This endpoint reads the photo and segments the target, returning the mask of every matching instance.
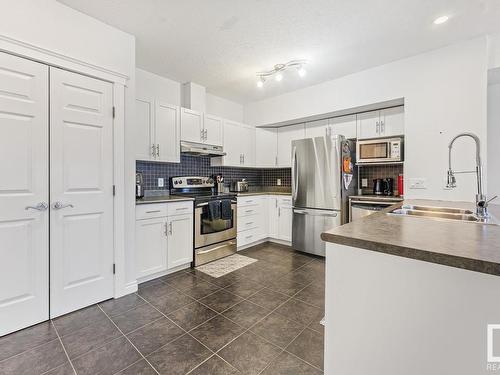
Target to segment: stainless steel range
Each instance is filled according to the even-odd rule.
[[[187,196],[195,198],[194,207],[194,267],[235,253],[237,246],[236,238],[237,234],[237,203],[235,194],[217,194],[216,192],[214,180],[208,177],[172,177],[170,180],[170,195],[177,195]]]

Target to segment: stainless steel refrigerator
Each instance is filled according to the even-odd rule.
[[[292,141],[292,193],[293,215],[292,247],[297,250],[325,257],[325,244],[320,237],[322,232],[347,222],[348,206],[348,196],[355,193],[357,186],[357,178],[355,165],[355,143],[351,140],[347,140],[343,136],[335,135],[324,137],[317,137]]]

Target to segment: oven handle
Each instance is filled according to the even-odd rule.
[[[208,204],[208,202],[204,202],[204,203],[197,204],[196,207],[200,207],[207,206]],[[231,200],[231,204],[237,204],[237,201]]]

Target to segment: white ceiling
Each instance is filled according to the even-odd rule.
[[[464,39],[487,33],[500,31],[500,0],[265,0],[58,0],[62,3],[136,36],[137,40],[136,53],[138,67],[181,82],[192,81],[206,86],[208,92],[242,103],[263,99],[443,46]],[[271,69],[274,64],[293,59],[310,59],[307,76],[302,79],[292,72],[287,73],[282,82],[267,82],[263,89],[256,88],[256,71]],[[432,21],[443,14],[451,16],[446,24],[435,26]]]

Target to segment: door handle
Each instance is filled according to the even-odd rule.
[[[48,209],[48,204],[44,202],[40,202],[35,206],[26,206],[25,209],[26,210],[32,209],[40,211],[44,211]]]
[[[52,205],[52,208],[57,210],[69,207],[73,208],[75,207],[71,204],[64,204],[58,201]]]
[[[292,181],[294,182],[294,186],[292,200],[295,201],[297,197],[298,191],[298,172],[299,174],[298,167],[298,163],[296,157],[296,147],[294,147],[292,151]]]

